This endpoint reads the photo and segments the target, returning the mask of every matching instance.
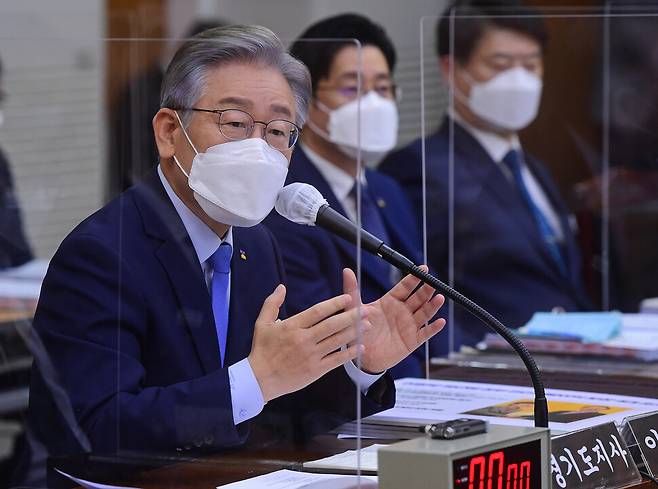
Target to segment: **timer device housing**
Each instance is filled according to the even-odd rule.
[[[383,447],[378,452],[379,489],[505,489],[512,486],[518,489],[551,489],[550,456],[550,434],[548,429],[494,425],[489,425],[488,432],[459,439],[445,440],[421,437]]]

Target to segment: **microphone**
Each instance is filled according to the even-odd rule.
[[[360,233],[362,248],[370,253],[378,256],[404,273],[413,275],[461,306],[505,339],[521,358],[530,376],[535,394],[534,407],[535,427],[548,427],[548,407],[541,375],[536,363],[524,344],[516,334],[483,308],[459,292],[420,268],[405,256],[386,245],[382,240],[359,228],[351,221],[330,207],[319,191],[311,185],[299,182],[295,182],[282,188],[278,195],[275,208],[280,215],[298,224],[313,226],[317,225],[356,245]]]

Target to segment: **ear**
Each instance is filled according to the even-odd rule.
[[[175,153],[175,133],[180,129],[180,125],[173,110],[166,108],[161,108],[156,114],[152,121],[155,139],[159,154],[161,160],[172,158]]]
[[[439,67],[443,77],[446,82],[449,83],[451,75],[451,70],[454,70],[454,64],[452,59],[449,55],[445,55],[441,57],[440,56],[439,60]]]

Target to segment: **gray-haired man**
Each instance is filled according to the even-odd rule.
[[[425,286],[411,295],[419,281],[407,276],[380,299],[361,308],[363,332],[357,345],[358,292],[353,272],[345,270],[345,292],[285,320],[282,267],[276,243],[266,228],[258,224],[270,211],[286,176],[288,163],[306,113],[310,88],[308,70],[286,52],[278,38],[264,27],[233,27],[209,30],[179,48],[166,73],[162,91],[162,107],[152,120],[161,162],[157,172],[87,219],[66,238],[51,263],[34,324],[51,362],[39,358],[34,369],[30,403],[31,433],[54,454],[86,450],[112,452],[119,450],[180,451],[241,445],[250,437],[250,420],[276,413],[278,420],[288,419],[291,432],[309,434],[309,426],[327,428],[327,414],[333,422],[354,417],[355,383],[361,388],[364,415],[393,404],[394,390],[386,370],[442,328],[443,320],[424,326],[444,301]],[[360,370],[351,360],[364,351]]]

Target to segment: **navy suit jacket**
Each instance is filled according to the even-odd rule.
[[[253,327],[265,299],[283,279],[283,268],[275,240],[265,226],[233,230],[234,252],[231,268],[230,316],[224,369],[221,365],[210,297],[199,261],[184,227],[155,172],[80,224],[63,242],[49,265],[34,321],[34,330],[49,356],[37,355],[32,375],[29,411],[30,430],[52,455],[91,450],[95,452],[135,451],[170,452],[200,448],[214,449],[240,445],[248,441],[251,421],[234,426],[227,367],[246,357],[251,350]],[[254,422],[271,412],[284,432],[282,418],[290,424],[289,434],[310,434],[308,427],[326,428],[355,417],[355,388],[343,368],[338,368],[299,392],[270,402]],[[363,399],[363,415],[391,406],[395,400],[391,376],[384,376]],[[76,439],[66,409],[82,431]]]
[[[286,303],[290,314],[298,313],[313,304],[343,293],[342,268],[350,268],[356,271],[356,246],[318,227],[298,225],[282,217],[274,211],[265,221],[280,243],[289,289]],[[406,197],[394,180],[367,168],[366,177],[368,188],[374,200],[378,202],[383,220],[391,241],[388,245],[407,256],[416,263],[421,263],[420,241],[415,224],[416,220]],[[296,148],[293,154],[286,183],[301,182],[310,184],[317,188],[333,209],[346,216],[344,209],[326,181],[301,148]],[[365,303],[376,300],[386,293],[392,285],[390,277],[376,273],[375,261],[380,259],[363,251],[361,258],[362,267],[361,280],[361,296]],[[409,377],[418,377],[422,375],[421,363],[424,356],[424,349],[420,348],[414,355],[408,357],[390,370],[394,378]]]
[[[451,124],[446,120],[438,133],[426,139],[426,152],[428,251],[430,265],[437,269],[444,280],[448,280],[450,209],[449,187],[451,178],[449,160],[451,125],[454,130],[454,287],[488,310],[509,327],[519,327],[526,323],[535,311],[546,311],[558,305],[571,312],[591,307],[581,280],[581,259],[577,243],[569,221],[569,213],[547,171],[537,159],[526,155],[526,163],[546,194],[559,217],[565,236],[564,253],[568,266],[568,276],[563,276],[547,250],[534,219],[519,190],[507,178],[481,145],[458,123]],[[408,193],[417,211],[417,216],[422,216],[422,167],[421,140],[416,141],[391,155],[380,166],[381,171],[394,177]],[[466,311],[457,305],[454,316],[454,348],[463,344],[472,345],[478,342],[488,330]]]

